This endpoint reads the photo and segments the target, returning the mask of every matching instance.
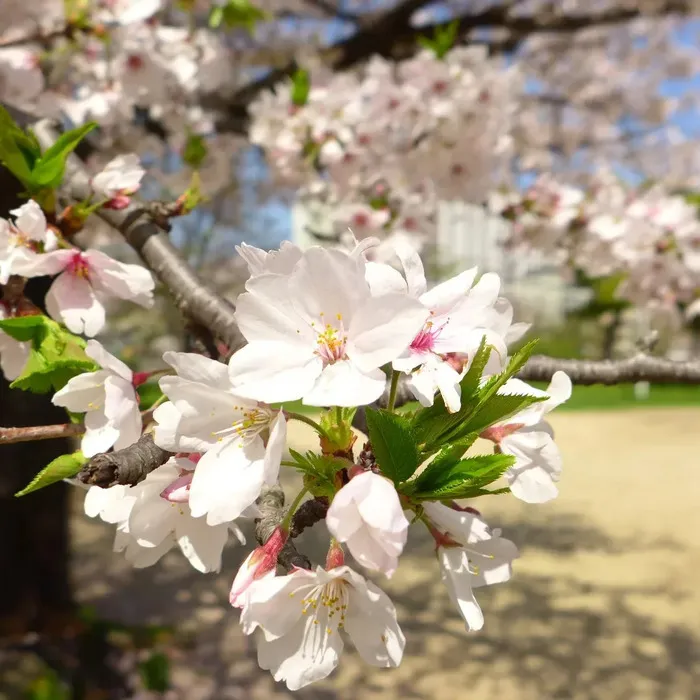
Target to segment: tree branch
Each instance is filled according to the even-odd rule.
[[[618,360],[600,361],[574,360],[533,355],[517,376],[525,381],[549,381],[556,371],[565,371],[575,385],[588,385],[599,384],[608,385],[646,381],[656,384],[700,384],[700,361],[677,362],[662,358],[649,356],[645,354],[639,354],[631,358]]]
[[[170,292],[178,308],[184,316],[209,329],[233,350],[242,347],[245,343],[234,318],[235,307],[229,302],[205,285],[182,257],[166,235],[153,221],[146,208],[134,201],[124,210],[98,210],[97,215],[121,234]],[[65,189],[74,201],[86,200],[92,193],[89,175],[76,156],[68,159],[64,183]],[[35,125],[35,131],[44,149],[54,143],[58,136],[57,128],[49,120],[43,120]]]
[[[81,424],[69,424],[62,424],[22,427],[0,427],[0,445],[23,442],[54,439],[72,437],[80,435],[85,432],[85,427]]]
[[[141,436],[138,442],[122,450],[96,455],[87,462],[76,477],[82,482],[89,485],[95,485],[105,488],[118,484],[125,485],[134,485],[145,479],[148,474],[166,462],[173,455],[154,444],[152,434],[148,433]]]

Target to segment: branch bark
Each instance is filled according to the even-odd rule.
[[[143,434],[139,441],[124,449],[96,455],[90,459],[76,477],[83,483],[107,488],[114,485],[134,485],[145,479],[148,474],[166,462],[173,455],[154,444],[151,433]]]
[[[6,444],[72,437],[80,435],[85,432],[85,427],[81,424],[62,424],[22,427],[0,427],[0,445]]]

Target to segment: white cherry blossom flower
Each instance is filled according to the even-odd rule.
[[[122,449],[138,441],[142,429],[138,398],[133,383],[133,373],[125,364],[105,350],[98,341],[89,340],[85,351],[102,369],[81,374],[71,378],[65,386],[54,395],[52,401],[55,405],[64,407],[73,412],[86,414],[84,420],[86,431],[82,439],[81,448],[87,458],[106,451],[111,447]]]
[[[552,428],[545,420],[546,414],[570,398],[572,391],[571,379],[563,372],[559,371],[554,374],[546,391],[539,390],[518,379],[511,379],[499,390],[499,394],[508,395],[515,394],[548,397],[545,401],[533,404],[515,415],[494,425],[486,431],[484,436],[495,441],[503,453],[513,455],[517,461],[504,475],[514,496],[528,503],[544,503],[557,497],[558,491],[555,482],[559,480],[562,467],[561,455],[554,441]]]
[[[28,265],[38,258],[39,246],[43,244],[43,249],[47,251],[56,248],[56,235],[48,228],[44,213],[35,201],[31,200],[20,207],[9,212],[15,217],[13,222],[0,219],[0,284],[6,284],[11,274],[24,275]]]
[[[459,410],[461,403],[459,383],[461,376],[446,359],[450,353],[458,353],[467,357],[466,367],[484,337],[494,348],[492,355],[496,364],[500,365],[507,355],[506,338],[507,326],[512,316],[512,308],[497,306],[500,281],[497,275],[487,272],[475,285],[476,267],[464,272],[428,290],[422,262],[417,252],[409,246],[397,245],[396,252],[403,266],[405,278],[388,265],[367,264],[367,277],[374,292],[401,291],[418,300],[429,312],[429,318],[402,355],[393,362],[394,369],[410,374],[408,385],[423,406],[433,405],[436,389],[440,392],[450,413]]]
[[[391,577],[398,566],[398,559],[406,543],[409,524],[392,483],[386,477],[367,471],[354,477],[336,493],[326,516],[326,524],[332,535],[340,542],[344,542],[355,559],[366,568],[380,571]]]
[[[375,585],[346,566],[340,566],[327,571],[319,567],[314,571],[297,569],[287,576],[262,578],[250,586],[241,618],[244,634],[250,634],[258,627],[263,631],[258,643],[258,662],[261,668],[271,671],[275,680],[285,682],[289,690],[295,691],[313,682],[327,677],[336,667],[344,645],[341,630],[346,632],[364,661],[377,667],[397,667],[402,658],[405,638],[398,625],[394,606],[388,596]]]
[[[203,452],[189,490],[189,506],[194,517],[206,516],[207,523],[212,526],[234,520],[253,506],[264,484],[276,484],[286,437],[286,423],[283,413],[237,395],[232,388],[226,365],[199,355],[187,353],[166,352],[162,358],[176,370],[178,376],[165,376],[160,381],[160,387],[169,400],[154,411],[154,418],[157,423],[154,439],[162,448],[177,452]],[[269,429],[270,433],[266,447],[260,433]]]
[[[104,206],[108,208],[119,209],[129,205],[130,197],[139,189],[141,181],[145,174],[138,156],[134,154],[118,156],[107,164],[102,171],[92,178],[92,186],[95,193],[111,200]]]
[[[251,280],[237,302],[236,320],[249,343],[233,355],[229,363],[230,377],[236,393],[259,401],[280,402],[302,398],[306,405],[356,406],[370,403],[379,397],[384,390],[386,378],[380,367],[396,358],[408,345],[429,314],[417,301],[399,293],[373,297],[364,276],[364,261],[339,251],[313,247],[304,252],[291,275],[262,275]]]
[[[140,265],[126,264],[117,261],[97,250],[80,251],[72,249],[63,249],[35,257],[32,262],[23,265],[21,274],[28,277],[57,275],[46,296],[46,308],[53,319],[63,322],[72,333],[82,333],[91,337],[99,333],[105,326],[105,313],[104,300],[110,296],[132,301],[148,309],[153,305],[154,280],[149,271]]]
[[[441,576],[451,599],[457,606],[469,631],[483,628],[484,618],[472,589],[478,587],[508,581],[512,573],[511,565],[513,560],[519,556],[518,550],[512,542],[500,537],[500,530],[491,530],[483,519],[475,512],[450,508],[439,503],[426,502],[424,506],[424,513],[446,539],[438,548],[438,557],[441,568]]]

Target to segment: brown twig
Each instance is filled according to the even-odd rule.
[[[6,444],[72,437],[80,435],[85,432],[85,427],[81,424],[75,424],[69,423],[51,425],[20,427],[0,427],[0,445]]]
[[[136,443],[122,450],[96,455],[90,459],[77,476],[80,481],[86,484],[99,486],[105,488],[118,484],[127,485],[134,485],[145,479],[148,474],[166,462],[173,455],[154,444],[151,433],[146,433]]]

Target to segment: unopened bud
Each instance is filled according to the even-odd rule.
[[[246,559],[239,569],[234,579],[229,596],[229,601],[232,606],[240,608],[244,606],[250,585],[255,581],[274,574],[276,570],[278,556],[288,539],[288,533],[278,526],[264,545],[255,549]]]
[[[341,544],[334,539],[333,539],[328,551],[326,561],[326,570],[330,570],[345,565],[344,551]]]

